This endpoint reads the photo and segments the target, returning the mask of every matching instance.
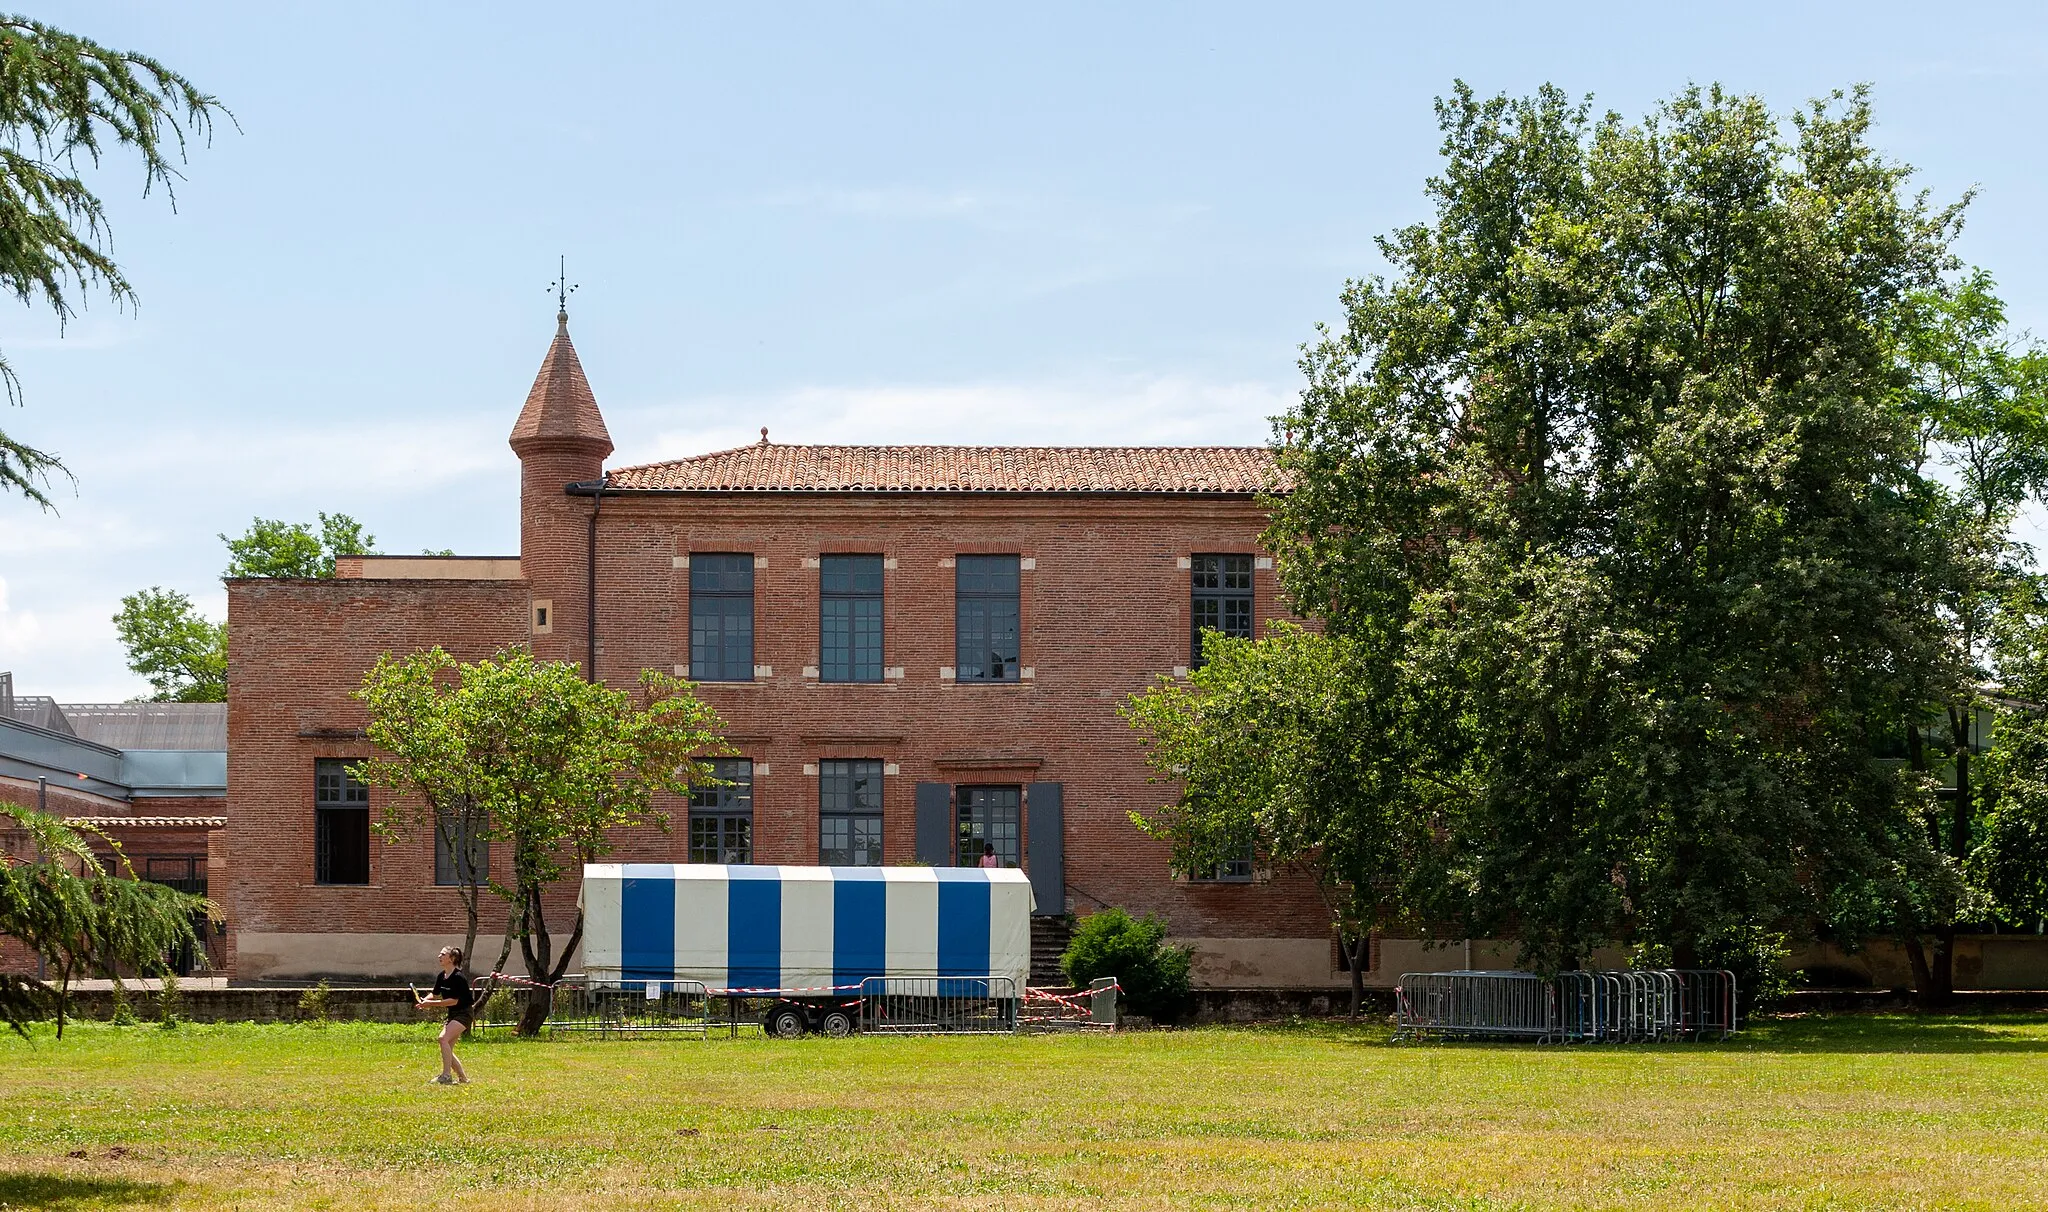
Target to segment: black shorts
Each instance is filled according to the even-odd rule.
[[[473,1029],[473,1019],[471,1014],[467,1013],[451,1013],[448,1017],[446,1021],[451,1022],[459,1022],[467,1029]]]

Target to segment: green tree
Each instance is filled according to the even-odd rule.
[[[225,702],[227,665],[226,624],[206,620],[184,593],[154,587],[124,597],[113,622],[128,654],[129,668],[149,681],[157,701],[196,702]]]
[[[31,859],[0,862],[0,937],[10,937],[44,960],[56,983],[17,975],[0,982],[0,1014],[17,1033],[50,1002],[55,1002],[59,1039],[64,1029],[71,980],[91,972],[117,979],[123,970],[149,975],[166,973],[170,954],[199,944],[195,922],[218,914],[210,902],[160,884],[139,880],[117,842],[93,828],[73,828],[49,815],[0,801],[0,814],[11,818],[27,835],[34,851]],[[109,872],[86,838],[93,835],[112,853],[118,874]]]
[[[488,660],[456,664],[445,708],[430,703],[422,680],[446,668],[431,655],[415,664],[384,662],[372,670],[359,693],[373,708],[372,727],[400,745],[369,772],[397,784],[469,795],[489,825],[486,835],[506,862],[494,865],[488,887],[509,905],[505,943],[493,971],[501,970],[516,942],[531,980],[548,985],[560,979],[582,938],[583,914],[579,907],[563,948],[555,950],[544,897],[567,873],[612,851],[614,829],[650,824],[666,829],[667,816],[653,804],[656,793],[687,794],[690,785],[712,777],[703,756],[724,752],[716,712],[693,696],[689,684],[652,670],[643,672],[631,693],[585,681],[574,663],[538,661],[524,649],[509,649]],[[543,1024],[550,1002],[537,994],[526,1001],[518,1030],[531,1035]]]
[[[1990,275],[1979,269],[1913,298],[1904,352],[1911,376],[1908,398],[1918,427],[1918,459],[1934,470],[1935,516],[1948,541],[1939,583],[1947,691],[1926,706],[1936,725],[1926,728],[1918,717],[1903,722],[1910,766],[1940,790],[1925,797],[1914,828],[1927,836],[1934,853],[1893,877],[1894,930],[1904,945],[1922,1002],[1942,1005],[1953,995],[1957,930],[1999,913],[2000,890],[2016,896],[2025,883],[2018,871],[2038,854],[2017,823],[2023,820],[2036,776],[2027,769],[2036,724],[2030,712],[1986,690],[2006,673],[2030,690],[2038,685],[2012,639],[2028,629],[2035,586],[2027,568],[2033,556],[2011,533],[2022,506],[2048,492],[2048,354],[2009,330]],[[1985,724],[2001,709],[2014,734],[1998,751],[1992,783],[1979,778],[1975,759],[1987,741]],[[1984,812],[1998,800],[2000,780],[2014,792],[2015,801],[1986,834]]]
[[[1823,913],[1835,888],[1926,852],[1902,823],[1919,803],[1911,785],[1869,761],[1869,721],[1904,717],[1954,684],[1938,610],[1947,557],[1935,488],[1920,467],[1901,347],[1912,328],[1909,300],[1941,283],[1959,213],[1907,194],[1908,171],[1870,148],[1867,98],[1840,94],[1781,119],[1755,98],[1690,88],[1635,124],[1545,89],[1532,97],[1479,99],[1462,86],[1439,105],[1445,168],[1427,184],[1437,214],[1380,242],[1394,274],[1348,285],[1344,321],[1305,351],[1302,401],[1278,423],[1283,484],[1268,536],[1288,594],[1337,636],[1400,637],[1401,681],[1434,704],[1436,778],[1465,792],[1441,801],[1448,888],[1466,891],[1464,930],[1515,933],[1535,966],[1571,966],[1607,942],[1666,944],[1682,964]]]
[[[144,195],[160,186],[169,197],[185,152],[188,132],[208,137],[215,116],[227,114],[218,101],[154,59],[136,52],[121,52],[20,16],[0,16],[0,189],[0,283],[25,305],[46,304],[63,323],[73,317],[76,296],[103,289],[119,306],[135,302],[137,293],[109,253],[110,234],[102,202],[80,177],[82,166],[97,167],[106,149],[125,146],[142,157]],[[15,491],[46,509],[54,507],[47,493],[53,475],[69,476],[58,457],[0,433],[0,492]],[[21,404],[20,386],[12,367],[0,356],[0,377],[10,404]]]
[[[466,726],[461,688],[452,678],[462,667],[439,646],[403,657],[381,654],[357,693],[369,712],[368,738],[382,755],[355,766],[357,778],[398,793],[384,801],[377,826],[387,840],[426,832],[456,861],[457,888],[467,916],[463,955],[473,957],[480,916],[480,892],[487,884],[487,869],[474,866],[490,836],[490,821],[485,806],[481,764],[473,758],[473,746],[478,740]]]
[[[1351,1015],[1360,1013],[1371,933],[1398,925],[1427,926],[1417,907],[1442,903],[1443,872],[1430,830],[1456,786],[1437,779],[1444,767],[1429,703],[1403,684],[1396,664],[1372,659],[1375,651],[1359,640],[1279,624],[1259,642],[1206,634],[1203,664],[1182,681],[1164,679],[1129,701],[1124,715],[1148,737],[1148,759],[1162,780],[1178,784],[1176,799],[1156,812],[1134,817],[1140,827],[1170,843],[1176,872],[1204,871],[1252,846],[1265,861],[1307,871],[1324,900],[1352,970]]]
[[[156,701],[226,701],[227,625],[206,620],[185,594],[154,587],[125,597],[113,622],[127,652],[130,669],[149,679]],[[257,518],[240,538],[221,535],[231,554],[225,577],[331,578],[337,556],[371,554],[375,540],[350,515],[321,513],[317,533],[312,525]]]
[[[375,539],[350,515],[320,512],[317,531],[308,523],[291,523],[258,517],[240,537],[219,536],[227,546],[231,557],[224,577],[324,579],[334,577],[336,557],[374,553]]]

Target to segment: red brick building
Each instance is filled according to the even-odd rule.
[[[161,703],[59,704],[45,696],[15,695],[10,674],[0,672],[0,802],[46,812],[76,826],[108,869],[207,896],[225,887],[226,719],[222,704]],[[32,839],[0,814],[0,862],[33,858]],[[36,959],[12,940],[0,939],[0,970],[36,971]],[[204,940],[208,959],[217,965],[224,956],[225,939],[209,927]],[[171,957],[181,972],[191,972],[201,959],[195,953]]]
[[[1157,807],[1171,789],[1149,784],[1140,741],[1116,711],[1127,695],[1189,666],[1198,619],[1248,635],[1282,610],[1269,560],[1256,547],[1270,458],[1264,449],[825,447],[761,443],[683,460],[604,471],[613,447],[563,319],[510,439],[522,465],[518,558],[366,557],[343,561],[336,581],[231,580],[228,835],[234,975],[243,978],[418,972],[463,923],[450,863],[427,836],[383,844],[366,830],[376,800],[345,777],[340,764],[368,754],[353,690],[378,654],[440,644],[466,660],[518,643],[622,685],[650,667],[690,676],[743,756],[720,771],[739,785],[669,805],[676,827],[621,834],[623,858],[801,864],[978,861],[985,848],[1031,875],[1042,914],[1087,913],[1105,904],[1159,912],[1197,951],[1198,978],[1209,985],[1339,986],[1325,913],[1306,882],[1237,862],[1200,881],[1171,875],[1164,848],[1136,831],[1128,814]],[[565,886],[551,920],[567,924],[576,890]]]

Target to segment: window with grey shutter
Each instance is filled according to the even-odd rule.
[[[1026,793],[1026,821],[1027,849],[1025,867],[1033,889],[1035,915],[1061,915],[1065,914],[1063,784],[1058,782],[1035,782],[1028,785]]]

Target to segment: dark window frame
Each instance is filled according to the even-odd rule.
[[[1014,554],[980,554],[955,556],[956,635],[955,682],[1012,683],[1021,681],[1021,556]],[[1002,629],[1007,624],[1008,652],[1003,652]]]
[[[829,866],[882,866],[885,860],[885,835],[884,824],[886,793],[885,763],[879,759],[824,759],[817,762],[819,798],[819,864]],[[843,824],[847,845],[839,848],[827,847],[828,834]],[[853,860],[862,853],[870,853],[873,861],[862,863]],[[863,780],[872,780],[864,794],[862,786]],[[866,834],[870,844],[864,846],[862,834]]]
[[[886,630],[884,607],[884,557],[878,554],[821,554],[819,562],[819,681],[833,683],[876,683],[884,680]],[[844,610],[844,656],[835,653],[834,635],[835,613]],[[872,635],[863,639],[863,624],[871,623]]]
[[[689,861],[747,866],[753,862],[753,760],[745,758],[716,758],[710,760],[714,776],[722,782],[692,788],[688,821]],[[743,857],[728,857],[736,851]]]
[[[465,883],[458,868],[457,855],[443,830],[442,814],[437,812],[434,833],[434,882],[436,887],[462,887]],[[479,832],[484,822],[474,821],[466,839],[458,836],[458,842],[466,842],[467,862],[474,885],[481,887],[489,881],[490,840]],[[464,834],[463,822],[457,820],[455,833]]]
[[[1022,866],[1024,839],[1023,786],[1018,784],[976,784],[956,786],[954,793],[954,830],[955,866],[978,867],[983,856],[983,845],[996,844],[998,859],[1007,867]],[[1001,808],[1008,819],[997,819],[992,816],[976,821],[977,799],[985,796],[990,808]],[[991,825],[1008,825],[1007,830],[996,832],[991,830]],[[997,802],[1007,798],[1007,803]]]
[[[689,627],[691,680],[702,682],[750,682],[754,680],[755,636],[755,557],[750,553],[726,552],[690,553]],[[741,617],[742,612],[734,607],[744,602],[745,635],[742,642],[728,635],[725,620]],[[714,617],[720,621],[715,638],[703,634]],[[743,642],[744,659],[728,660],[736,654],[727,650]]]
[[[1189,874],[1190,883],[1213,884],[1248,884],[1256,881],[1256,858],[1254,845],[1248,844],[1243,849],[1241,857],[1218,860],[1206,870]]]
[[[1256,616],[1255,559],[1251,554],[1231,553],[1196,553],[1190,559],[1190,633],[1191,641],[1190,670],[1203,665],[1203,633],[1209,629],[1237,638],[1254,638]]]
[[[315,759],[314,883],[327,886],[348,887],[368,886],[371,882],[369,800],[369,788],[349,771],[350,764],[359,759],[321,759]],[[359,873],[361,878],[345,878]]]

